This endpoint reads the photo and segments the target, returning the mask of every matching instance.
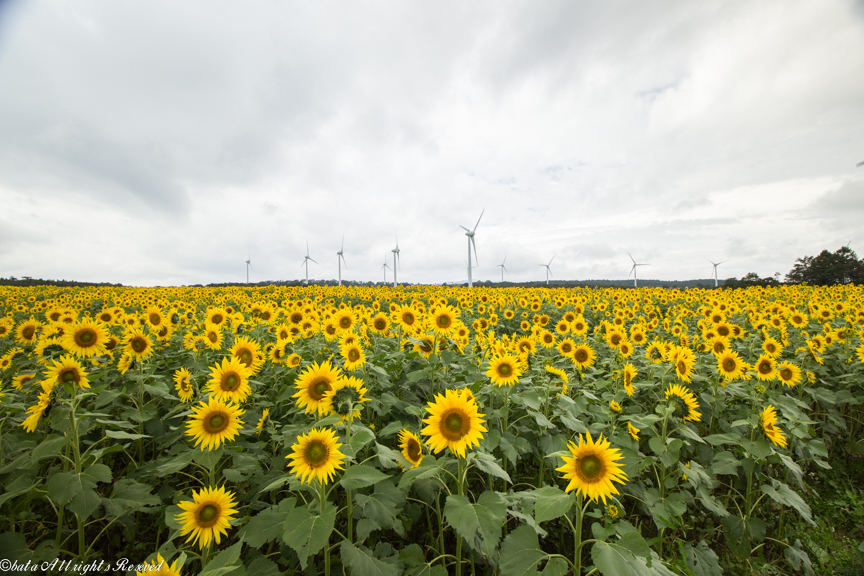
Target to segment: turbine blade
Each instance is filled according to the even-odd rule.
[[[473,236],[470,237],[471,243],[474,249],[475,260],[476,260],[478,267],[479,265],[479,258],[477,257],[476,244]]]
[[[548,266],[549,264],[550,266],[553,259],[554,261],[554,254],[553,257],[552,257],[547,265]]]
[[[485,212],[485,208],[484,208],[476,224],[475,225],[474,229],[471,232],[476,231],[477,227],[479,224],[480,220],[481,220],[483,215]]]
[[[460,228],[461,228],[467,232],[469,233],[472,231],[467,228],[461,225],[460,224]]]
[[[340,257],[346,268],[347,270],[347,263],[344,258],[344,256],[340,254]]]
[[[634,264],[631,269],[630,274],[629,272],[628,277],[632,275],[635,271],[636,267],[635,261]]]
[[[317,264],[318,264],[317,261],[316,261],[310,257],[309,260]]]
[[[344,235],[343,233],[341,248],[340,247],[340,252],[343,251],[344,251]]]
[[[635,261],[630,253],[628,251],[628,255],[633,263],[634,263],[634,265],[636,264]]]
[[[505,272],[507,272],[506,266],[505,268],[503,265],[502,263],[502,267]]]

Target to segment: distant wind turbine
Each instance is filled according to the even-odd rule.
[[[385,286],[387,284],[386,275],[386,271],[389,267],[386,260],[386,254],[385,252],[384,261],[384,262],[382,266],[382,270],[384,270],[384,282]]]
[[[308,286],[309,282],[308,267],[308,263],[310,260],[318,265],[317,261],[316,261],[309,256],[309,252],[308,241],[307,243],[307,253],[301,266],[305,265],[306,271],[306,285]]]
[[[506,262],[506,254],[502,264],[496,265],[502,269],[501,272],[501,281],[503,284],[503,278],[505,270],[506,272],[506,268],[504,265]],[[551,259],[550,262],[551,264]]]
[[[397,239],[397,243],[395,248],[391,250],[394,256],[393,257],[394,265],[393,269],[394,281],[393,283],[394,287],[397,286],[397,268],[400,262],[400,258],[399,255],[400,251],[398,243],[398,236]]]
[[[548,264],[539,264],[539,266],[547,268],[546,269],[546,280],[547,286],[549,282],[549,278],[551,275],[551,270],[550,266],[553,259],[554,259],[554,255],[553,255]],[[502,280],[503,278],[503,271],[502,273]]]
[[[338,281],[338,285],[341,286],[341,266],[344,261],[347,269],[347,262],[345,262],[343,253],[344,251],[344,234],[343,236],[342,242],[342,246],[337,253],[338,256],[337,261],[339,266]]]
[[[640,266],[650,265],[646,263],[637,263],[633,258],[628,251],[628,255],[633,263],[633,265],[630,272],[633,276],[634,280],[634,287],[638,287],[637,281],[636,268]]]
[[[719,287],[718,286],[718,279],[717,268],[719,265],[729,261],[723,261],[715,263],[709,259],[707,260],[712,263],[713,267],[714,276],[715,284],[715,288]]]
[[[466,231],[466,235],[468,238],[468,259],[467,263],[468,267],[468,286],[473,288],[472,274],[471,251],[473,244],[475,258],[479,265],[479,258],[477,258],[475,238],[475,232],[484,213],[485,213],[485,208],[481,213],[481,214],[473,230],[472,230],[460,225],[461,228]]]
[[[250,248],[249,253],[248,260],[246,261],[247,269],[247,284],[249,284],[249,270],[251,267],[251,250]]]

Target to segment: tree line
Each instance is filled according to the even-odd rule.
[[[785,284],[803,284],[815,286],[822,286],[840,284],[864,284],[864,259],[859,259],[854,251],[846,245],[832,253],[825,249],[816,256],[806,256],[797,259],[792,269],[785,277]],[[739,279],[733,278],[727,279],[724,283],[724,287],[731,288],[754,286],[770,286],[780,284],[779,273],[772,277],[761,278],[756,272],[751,272]]]

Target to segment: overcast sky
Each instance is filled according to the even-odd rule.
[[[864,151],[864,0],[579,2],[573,1],[304,2],[298,1],[0,1],[0,275],[159,285],[245,281],[247,252],[251,251],[251,281],[301,279],[308,241],[311,279],[337,278],[337,253],[344,233],[345,280],[383,280],[384,257],[392,268],[397,236],[401,253],[400,282],[466,281],[467,239],[460,225],[473,228],[478,219],[476,280],[500,279],[505,258],[508,281],[543,280],[549,259],[554,279],[625,279],[632,265],[628,252],[640,263],[639,278],[672,279],[708,278],[718,260],[720,278],[788,273],[796,258],[847,244],[864,256]]]

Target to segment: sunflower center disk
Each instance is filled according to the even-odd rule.
[[[331,389],[331,387],[328,381],[324,379],[313,382],[309,389],[309,394],[314,400],[319,401],[324,397],[324,393]]]
[[[131,345],[132,349],[137,353],[143,352],[146,348],[146,343],[142,340],[144,339],[136,338],[132,340]]]
[[[198,517],[199,522],[203,527],[208,527],[215,523],[219,516],[219,508],[212,504],[207,504],[199,510]]]
[[[736,362],[732,359],[726,359],[723,364],[723,367],[726,372],[731,372],[735,371],[736,367]]]
[[[581,363],[586,361],[587,359],[587,353],[581,350],[580,350],[576,352],[575,357],[577,361]]]
[[[679,374],[683,374],[687,372],[687,367],[684,361],[678,361],[677,365],[677,369]]]
[[[792,378],[792,370],[788,368],[784,368],[780,371],[780,375],[783,380],[791,380]]]
[[[759,372],[762,374],[767,374],[771,373],[771,366],[769,362],[763,362],[759,364]]]
[[[205,420],[206,425],[205,428],[208,433],[218,433],[225,429],[228,425],[228,419],[223,413],[215,413]]]
[[[251,352],[247,350],[243,350],[239,355],[240,360],[248,365],[251,364],[252,360],[252,356]]]
[[[589,455],[580,459],[578,465],[578,470],[585,481],[591,482],[596,480],[602,476],[605,470],[603,463],[600,458],[595,455]]]
[[[29,339],[33,337],[35,330],[34,328],[27,326],[29,327],[25,327],[22,331],[22,336],[23,334],[24,338]]]
[[[409,457],[413,461],[419,457],[421,453],[421,448],[418,442],[412,440],[408,444],[407,449]]]
[[[348,354],[348,358],[351,362],[355,362],[359,360],[360,356],[359,352],[355,349],[351,349]]]
[[[451,323],[451,319],[447,316],[442,316],[438,318],[438,326],[441,328],[445,328],[449,327]]]
[[[211,322],[214,324],[218,324],[222,323],[223,319],[222,315],[217,314],[212,317]]]
[[[210,331],[212,332],[208,332],[207,337],[210,341],[210,342],[214,343],[218,341],[218,335],[214,332]]]
[[[154,313],[149,316],[150,323],[154,325],[159,325],[161,322],[161,317],[158,315]]]
[[[72,383],[78,380],[76,370],[68,369],[61,373],[60,378],[63,382]]]
[[[467,418],[461,414],[453,412],[446,416],[443,420],[443,425],[442,434],[449,440],[460,440],[467,432]]]
[[[95,334],[90,331],[85,331],[79,334],[79,345],[82,344],[87,345],[93,343],[95,339]]]
[[[500,376],[505,377],[509,377],[512,373],[512,369],[510,365],[506,364],[501,364],[498,368],[498,372]]]
[[[222,389],[226,391],[232,391],[239,386],[240,382],[240,378],[234,373],[228,373],[224,379]]]
[[[320,465],[326,461],[328,453],[327,448],[320,442],[312,442],[307,447],[304,453],[305,459],[310,466],[316,466]]]

